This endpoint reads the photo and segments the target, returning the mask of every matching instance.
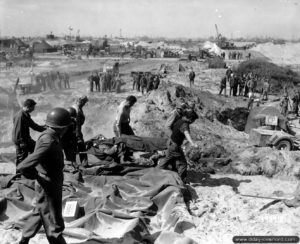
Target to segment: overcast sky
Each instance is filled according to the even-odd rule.
[[[69,33],[69,26],[73,28],[73,36],[80,28],[80,35],[100,36],[107,35],[119,36],[122,28],[122,35],[128,37],[147,35],[153,37],[161,36],[170,37],[185,37],[189,38],[215,36],[215,23],[219,28],[219,32],[228,37],[250,37],[257,36],[262,37],[266,36],[288,38],[300,38],[300,0],[0,0],[0,36],[29,36],[44,35],[51,32],[60,36]]]

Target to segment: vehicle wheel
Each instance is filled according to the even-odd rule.
[[[280,141],[275,145],[276,149],[280,150],[284,150],[289,151],[292,149],[292,145],[290,141],[286,140],[282,140]]]

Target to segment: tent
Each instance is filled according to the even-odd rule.
[[[264,106],[260,107],[256,107],[252,109],[247,119],[247,122],[245,127],[245,131],[246,133],[250,133],[251,128],[256,128],[265,125],[265,121],[267,116],[274,116],[278,117],[278,125],[279,129],[286,131],[288,130],[287,125],[287,120],[280,112],[276,107],[270,106]]]

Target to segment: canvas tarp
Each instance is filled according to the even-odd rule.
[[[277,116],[278,118],[278,128],[283,130],[286,131],[288,130],[287,125],[287,121],[286,119],[280,112],[276,107],[270,106],[263,106],[261,107],[255,107],[253,108],[248,116],[247,121],[245,128],[245,133],[250,133],[251,128],[257,128],[264,125],[266,117],[269,116]]]
[[[63,203],[70,199],[77,200],[81,209],[81,217],[71,222],[67,223],[65,232],[68,243],[88,243],[92,244],[105,243],[167,243],[161,241],[171,234],[173,240],[183,238],[180,234],[185,230],[194,227],[192,219],[188,212],[184,201],[183,194],[185,190],[183,183],[177,173],[171,171],[154,168],[148,168],[141,170],[133,170],[123,176],[116,175],[112,176],[88,176],[84,177],[84,183],[80,183],[70,176],[65,177],[64,186]],[[0,190],[0,220],[2,225],[8,228],[17,228],[22,227],[32,210],[35,199],[34,188],[34,181],[25,179],[18,180],[10,178],[7,182],[6,187]]]

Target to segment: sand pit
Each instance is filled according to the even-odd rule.
[[[173,60],[124,60],[119,71],[124,74],[123,78],[126,83],[121,93],[88,93],[87,75],[93,70],[102,66],[107,60],[76,60],[64,61],[63,68],[71,74],[71,89],[50,91],[17,97],[19,102],[30,96],[37,101],[36,111],[31,115],[35,121],[42,124],[49,109],[55,106],[67,107],[73,104],[77,97],[83,94],[88,95],[90,101],[84,109],[87,118],[83,128],[83,132],[86,139],[100,133],[108,137],[113,136],[112,124],[115,118],[117,105],[129,95],[137,95],[138,101],[132,111],[131,123],[135,133],[139,135],[161,137],[165,136],[164,127],[164,122],[172,109],[182,99],[189,99],[195,102],[200,119],[191,126],[192,136],[202,148],[197,154],[191,152],[188,146],[184,147],[188,155],[190,184],[188,188],[191,196],[187,201],[187,205],[195,225],[192,229],[176,230],[179,235],[192,238],[196,243],[205,243],[222,244],[232,243],[233,235],[276,235],[281,234],[300,235],[300,229],[298,225],[300,215],[298,209],[289,209],[281,201],[266,207],[272,200],[242,197],[241,194],[276,196],[274,192],[279,191],[291,195],[296,187],[296,179],[294,175],[297,170],[298,152],[274,152],[271,148],[255,150],[248,145],[248,135],[233,128],[230,123],[224,124],[217,120],[217,114],[238,107],[245,107],[247,102],[242,98],[231,98],[217,95],[219,87],[219,82],[225,73],[224,69],[208,69],[207,64],[199,62],[189,62]],[[132,79],[130,75],[130,71],[157,71],[162,63],[167,64],[169,72],[166,77],[162,79],[161,89],[144,96],[136,91],[132,91]],[[1,106],[1,142],[9,142],[11,131],[11,110]],[[178,73],[179,62],[185,67],[193,67],[196,74],[195,87],[191,89],[187,88],[188,84],[187,73]],[[4,235],[5,243],[16,243],[21,234],[20,230],[4,230],[4,226],[0,226],[0,234]],[[1,153],[14,153],[14,148],[9,144],[2,144]],[[39,234],[31,243],[47,243],[44,234]],[[249,171],[252,167],[256,167],[251,176],[247,175],[239,175]],[[175,96],[179,94],[177,86],[184,91],[184,96]],[[48,66],[40,66],[36,71],[47,70]],[[33,138],[37,139],[38,133],[32,133]],[[6,73],[6,79],[12,74]],[[50,60],[55,63],[55,59]],[[266,208],[260,211],[265,206]]]

